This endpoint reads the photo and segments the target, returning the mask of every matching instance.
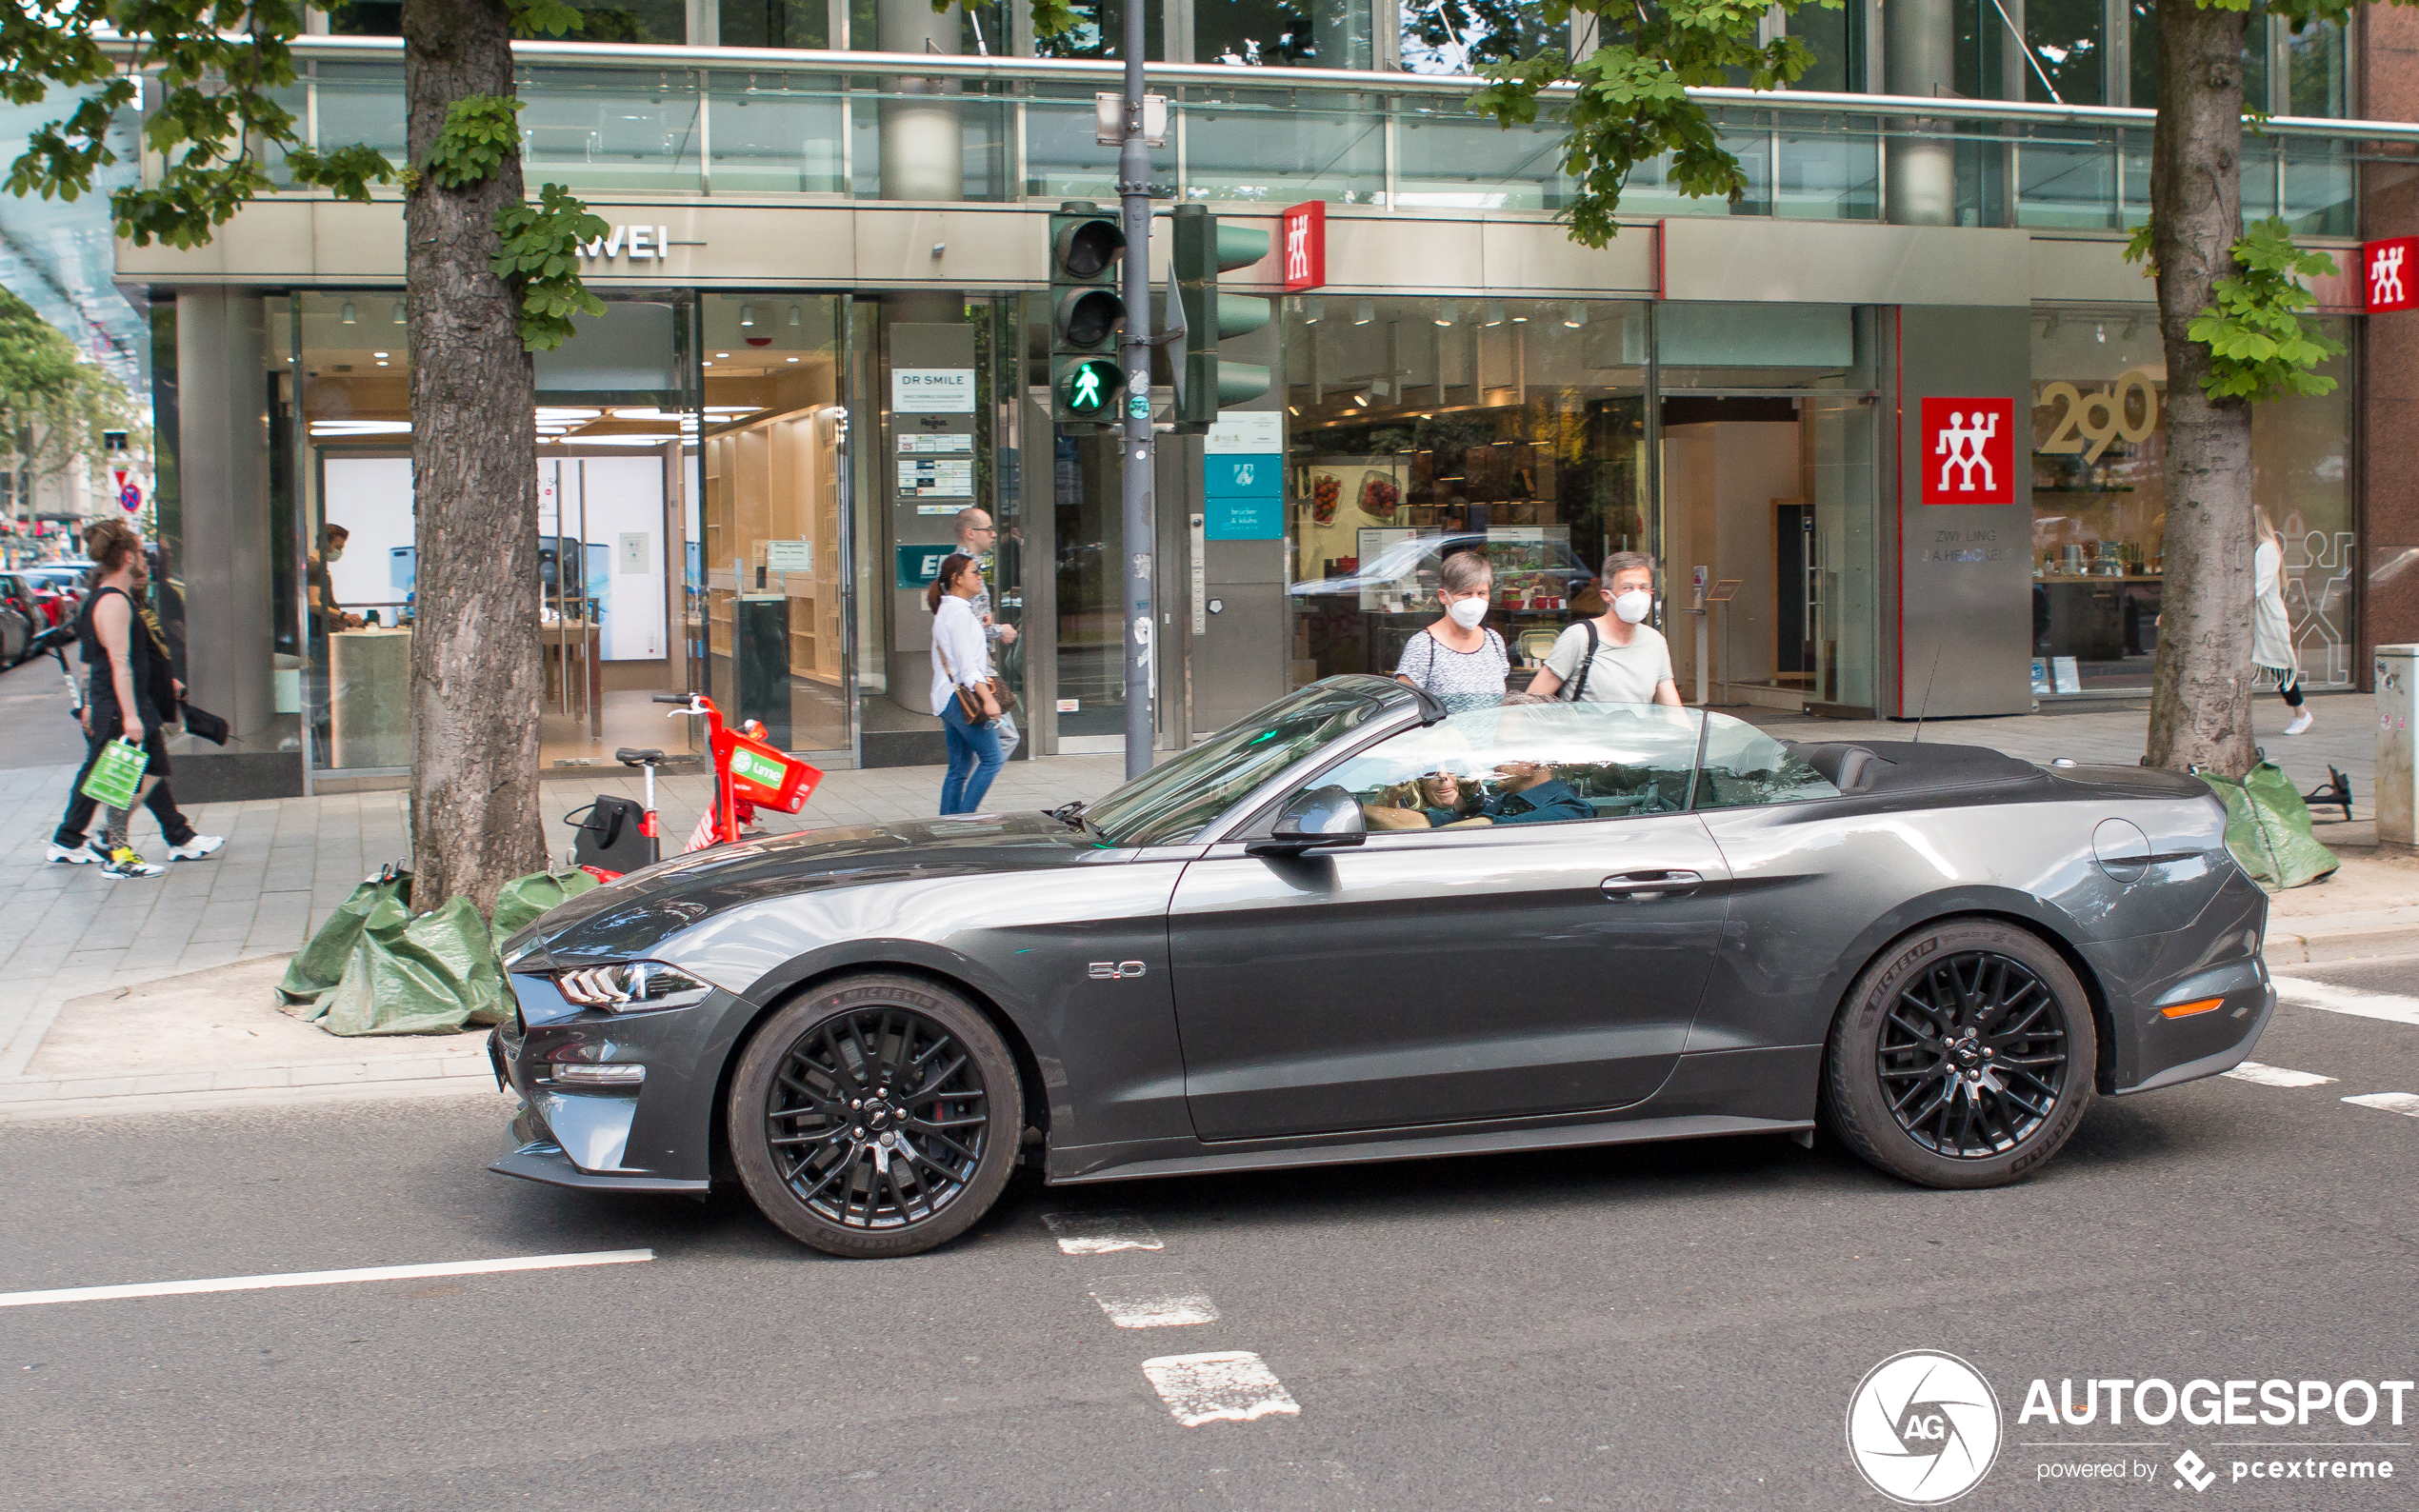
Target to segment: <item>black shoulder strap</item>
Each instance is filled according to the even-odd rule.
[[[1586,686],[1599,644],[1599,632],[1591,618],[1581,622],[1586,633],[1587,649],[1576,676],[1570,685],[1569,701],[1574,703],[1583,700]]]

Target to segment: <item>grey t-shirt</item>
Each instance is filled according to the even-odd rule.
[[[1583,690],[1585,702],[1651,703],[1659,684],[1674,678],[1666,638],[1643,623],[1631,627],[1631,639],[1626,646],[1614,644],[1598,629],[1596,652]],[[1583,623],[1566,627],[1544,661],[1546,666],[1555,672],[1566,688],[1574,681],[1588,644],[1588,627]],[[1568,697],[1563,688],[1557,688],[1557,697]]]

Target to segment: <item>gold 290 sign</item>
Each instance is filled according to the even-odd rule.
[[[2084,453],[2087,461],[2096,461],[2118,439],[2136,446],[2149,439],[2159,428],[2160,395],[2150,373],[2138,368],[2124,372],[2108,387],[2087,392],[2066,380],[2048,383],[2039,389],[2035,408],[2056,407],[2048,437],[2036,446],[2037,452],[2051,454]]]

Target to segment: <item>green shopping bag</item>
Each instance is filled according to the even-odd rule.
[[[82,794],[108,807],[122,810],[133,806],[150,756],[141,744],[116,739],[106,743],[81,789]]]

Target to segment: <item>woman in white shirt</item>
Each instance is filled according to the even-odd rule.
[[[1666,639],[1644,622],[1652,606],[1653,562],[1642,553],[1622,551],[1606,558],[1600,582],[1608,609],[1603,616],[1569,627],[1557,639],[1528,691],[1542,698],[1588,702],[1681,704]]]
[[[2282,541],[2264,507],[2255,508],[2256,541],[2254,558],[2253,655],[2255,666],[2276,672],[2281,696],[2293,712],[2283,733],[2297,736],[2311,727],[2312,714],[2304,705],[2295,652],[2291,641],[2289,617],[2281,592],[2283,563]]]
[[[1000,710],[990,686],[991,673],[987,636],[970,603],[984,587],[977,561],[965,553],[952,553],[944,561],[935,581],[927,591],[928,607],[933,611],[931,705],[944,722],[949,758],[939,810],[942,815],[976,812],[1004,761],[998,728]],[[984,713],[981,721],[969,720],[956,694],[961,686],[971,692]]]

